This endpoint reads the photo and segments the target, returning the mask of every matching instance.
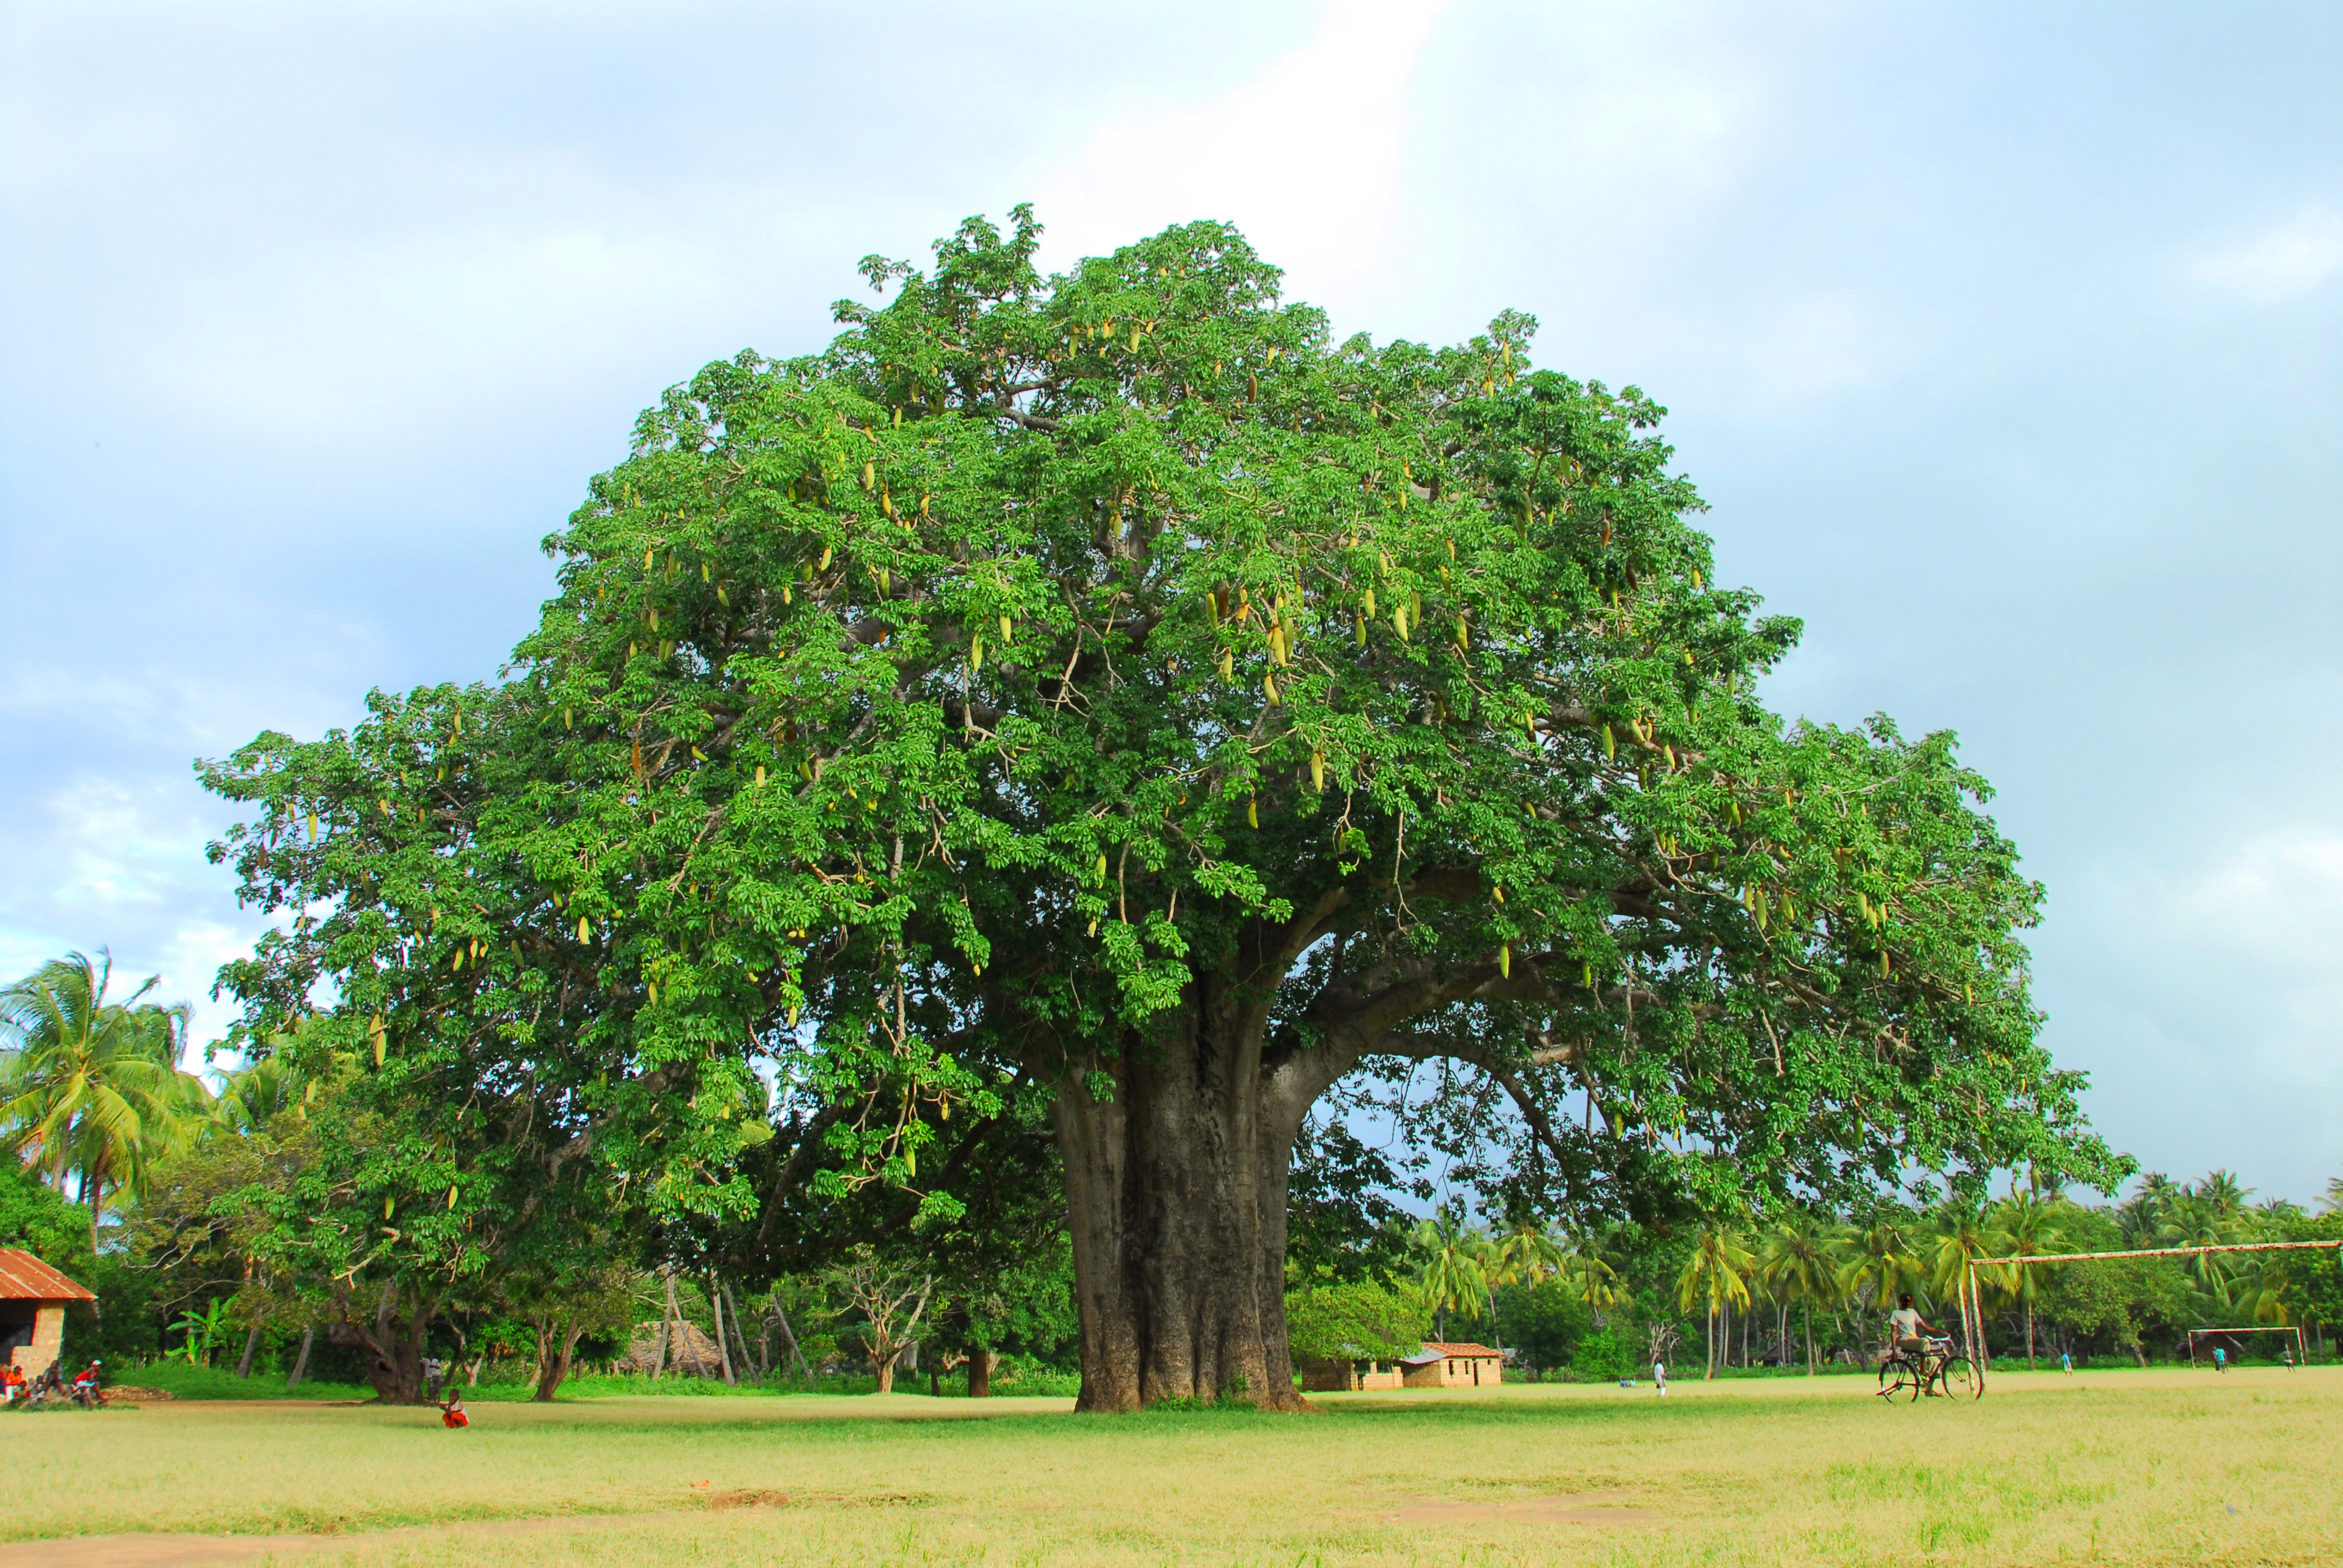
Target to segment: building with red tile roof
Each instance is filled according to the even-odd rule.
[[[73,1302],[96,1300],[94,1293],[25,1251],[0,1248],[0,1347],[28,1379],[39,1377],[55,1364],[61,1354],[65,1308]]]

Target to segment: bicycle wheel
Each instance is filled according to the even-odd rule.
[[[1891,1356],[1882,1362],[1879,1371],[1879,1396],[1892,1402],[1899,1394],[1917,1399],[1921,1384],[1917,1368],[1902,1356]]]
[[[1981,1385],[1974,1377],[1972,1364],[1966,1356],[1955,1355],[1946,1362],[1940,1373],[1944,1392],[1950,1397],[1976,1397],[1981,1393]]]

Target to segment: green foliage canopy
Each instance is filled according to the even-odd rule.
[[[1752,1193],[1867,1191],[1915,1166],[1984,1171],[2025,1162],[2104,1184],[2117,1169],[2036,1040],[2020,938],[2039,903],[1948,737],[1781,723],[1755,693],[1797,629],[1720,584],[1650,399],[1533,367],[1533,319],[1510,313],[1454,347],[1339,339],[1227,226],[1190,224],[1047,279],[1032,265],[1040,230],[1022,208],[1008,234],[975,219],[937,247],[933,268],[867,262],[883,304],[840,304],[841,337],[821,355],[720,361],[667,396],[548,548],[561,584],[500,685],[374,696],[365,723],[307,743],[266,734],[205,774],[255,817],[221,845],[255,903],[299,914],[227,975],[256,1040],[298,1025],[430,1125],[347,1179],[349,1211],[416,1205],[396,1242],[459,1272],[490,1192],[517,1224],[531,1185],[593,1159],[656,1213],[749,1216],[767,1200],[750,1176],[781,1101],[828,1105],[815,1189],[907,1188],[933,1219],[960,1209],[923,1156],[950,1115],[993,1116],[1017,1083],[1104,1093],[1101,1071],[1243,953],[1292,954],[1263,1050],[1340,1075],[1359,1063],[1443,1056],[1500,1083],[1523,1119],[1523,1159],[1584,1204],[1664,1187],[1718,1209]],[[1577,1093],[1594,1107],[1583,1128],[1557,1113]]]

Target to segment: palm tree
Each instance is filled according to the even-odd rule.
[[[1439,1321],[1435,1331],[1444,1341],[1446,1313],[1468,1304],[1478,1308],[1490,1290],[1481,1256],[1480,1240],[1464,1225],[1462,1212],[1445,1204],[1429,1220],[1418,1223],[1415,1241],[1428,1256],[1420,1280],[1423,1292]]]
[[[1571,1295],[1596,1311],[1598,1325],[1604,1310],[1615,1305],[1625,1298],[1614,1264],[1595,1241],[1586,1237],[1570,1234],[1560,1244],[1562,1258],[1554,1272]]]
[[[2142,1176],[2136,1192],[2118,1209],[2126,1233],[2139,1241],[2159,1237],[2171,1202],[2187,1190],[2162,1172],[2149,1172]]]
[[[102,949],[98,963],[78,953],[45,964],[35,974],[0,990],[0,1123],[8,1129],[0,1145],[43,1170],[61,1192],[70,1176],[90,1211],[93,1249],[97,1243],[104,1201],[109,1191],[142,1189],[151,1161],[184,1141],[194,1122],[189,1115],[209,1101],[201,1081],[177,1069],[189,1010],[143,1000],[159,981],[151,977],[123,1002],[109,1002],[110,957]]]
[[[2062,1241],[2057,1200],[2048,1201],[2030,1194],[2013,1197],[1995,1208],[1986,1237],[1998,1255],[2007,1257],[2039,1257],[2056,1251]],[[2033,1371],[2036,1363],[2035,1313],[2037,1281],[2034,1271],[2020,1264],[2016,1270],[2015,1289],[2023,1305],[2028,1368]]]
[[[2008,1269],[1974,1269],[1977,1259],[1996,1255],[1986,1217],[1976,1204],[1956,1198],[1938,1205],[1933,1231],[1926,1240],[1925,1261],[1932,1297],[1936,1302],[1958,1301],[1964,1320],[1970,1311],[1965,1290],[1973,1270],[1980,1288],[2011,1289]],[[1985,1355],[1981,1322],[1975,1325],[1979,1334],[1978,1354]]]
[[[1812,1308],[1818,1302],[1827,1306],[1836,1302],[1841,1278],[1835,1259],[1836,1245],[1833,1230],[1806,1211],[1794,1211],[1767,1229],[1759,1241],[1757,1270],[1762,1282],[1779,1298],[1801,1304],[1808,1376],[1815,1375],[1815,1356],[1811,1322]]]
[[[2343,1177],[2329,1179],[2324,1190],[2321,1201],[2322,1212],[2333,1212],[2343,1209]]]
[[[1695,1232],[1694,1252],[1677,1279],[1679,1304],[1687,1311],[1696,1303],[1705,1303],[1707,1324],[1707,1380],[1716,1376],[1718,1355],[1717,1321],[1720,1312],[1735,1305],[1746,1307],[1750,1299],[1746,1280],[1755,1260],[1739,1235],[1721,1221],[1709,1221]]]
[[[1848,1228],[1837,1237],[1837,1249],[1844,1259],[1837,1276],[1838,1300],[1862,1302],[1875,1309],[1884,1309],[1906,1290],[1920,1284],[1924,1271],[1911,1215],[1902,1210],[1882,1206],[1859,1225]]]
[[[2194,1195],[2209,1204],[2222,1217],[2235,1216],[2244,1209],[2246,1201],[2253,1191],[2244,1187],[2233,1172],[2217,1168],[2192,1189]]]
[[[270,1056],[223,1076],[220,1091],[212,1107],[214,1122],[223,1131],[238,1135],[252,1135],[265,1131],[278,1117],[298,1107],[307,1081],[280,1058]]]
[[[2160,1228],[2162,1241],[2174,1247],[2211,1248],[2235,1245],[2252,1239],[2242,1213],[2229,1201],[2235,1193],[2233,1180],[2229,1192],[2223,1191],[2208,1182],[2179,1194],[2166,1204],[2167,1218]],[[2216,1253],[2201,1253],[2189,1261],[2201,1287],[2224,1309],[2233,1304],[2230,1288],[2232,1266]]]

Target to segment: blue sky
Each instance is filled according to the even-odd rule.
[[[2332,6],[1210,5],[950,6],[0,6],[0,970],[97,945],[193,998],[257,927],[201,849],[228,821],[188,769],[268,726],[307,734],[354,718],[367,689],[491,676],[551,583],[538,548],[662,387],[745,346],[779,355],[818,347],[863,254],[915,256],[965,215],[1037,202],[1054,265],[1191,217],[1233,219],[1343,331],[1453,339],[1513,306],[1542,318],[1541,362],[1653,392],[1710,511],[1723,568],[1807,623],[1806,643],[1770,687],[1784,711],[1957,730],[2050,901],[2034,951],[2052,1050],[2093,1074],[2092,1114],[2116,1144],[2179,1175],[2227,1165],[2265,1193],[2310,1200],[2343,1166],[2343,679],[2338,597],[2343,353],[2343,11]]]

